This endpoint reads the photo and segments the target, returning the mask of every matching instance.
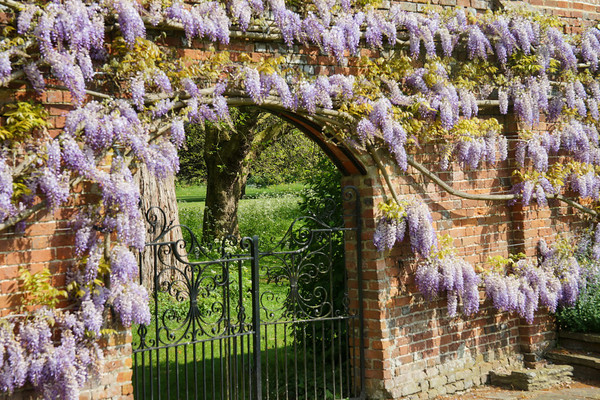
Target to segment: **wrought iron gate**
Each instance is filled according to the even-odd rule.
[[[134,334],[133,349],[134,388],[136,399],[287,399],[364,399],[364,353],[363,344],[360,203],[356,187],[347,187],[343,189],[344,218],[335,224],[325,223],[332,208],[324,206],[324,215],[297,218],[282,239],[270,245],[256,238],[227,238],[211,246],[200,244],[191,229],[168,222],[162,209],[152,207],[146,214],[151,239],[141,257],[151,257],[151,263],[140,262],[141,282],[151,289],[152,323],[148,326],[139,326]],[[355,260],[344,260],[344,244],[353,243]],[[166,241],[173,230],[181,230],[183,239]],[[351,271],[355,287],[349,290],[347,270]],[[141,266],[151,264],[151,271],[143,271]],[[152,282],[142,282],[144,276]]]

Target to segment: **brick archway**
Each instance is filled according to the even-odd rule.
[[[367,170],[363,163],[355,153],[336,138],[329,136],[324,132],[323,127],[305,117],[291,112],[279,110],[273,110],[266,108],[266,110],[286,121],[294,126],[302,132],[310,139],[315,142],[338,168],[344,176],[361,175],[367,175]]]

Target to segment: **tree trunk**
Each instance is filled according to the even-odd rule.
[[[227,235],[239,236],[239,229],[237,213],[239,203],[248,175],[248,169],[244,162],[251,151],[252,137],[250,130],[239,130],[228,135],[217,129],[207,127],[204,157],[207,169],[207,189],[203,223],[203,241],[208,242]]]
[[[250,164],[270,142],[291,128],[280,119],[254,108],[245,108],[240,110],[238,115],[234,119],[234,126],[231,132],[227,132],[216,127],[207,127],[205,131],[205,138],[204,157],[207,170],[207,190],[203,224],[203,241],[208,242],[229,235],[239,236],[238,207],[240,199],[244,192],[250,169]]]
[[[141,164],[139,169],[135,175],[135,178],[139,185],[141,198],[141,209],[145,213],[152,207],[156,206],[161,208],[164,212],[166,217],[165,226],[174,225],[179,225],[179,219],[177,202],[175,192],[175,182],[173,176],[163,179],[157,179],[154,175],[150,174],[145,165]],[[151,292],[154,287],[154,258],[152,252],[152,248],[146,248],[143,253],[142,260],[142,282],[147,289]],[[172,229],[165,237],[161,238],[160,242],[175,241],[182,239],[182,234],[180,229]],[[160,232],[154,233],[147,233],[147,241],[153,240]],[[159,263],[157,266],[157,274],[169,265]],[[159,230],[162,225],[161,216],[159,216]],[[176,261],[171,257],[168,262]]]

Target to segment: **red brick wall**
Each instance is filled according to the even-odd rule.
[[[546,349],[555,344],[555,321],[544,309],[540,310],[533,324],[529,325],[516,315],[498,312],[481,292],[481,311],[473,317],[448,317],[445,296],[436,301],[425,301],[418,291],[414,279],[417,266],[407,239],[390,252],[377,252],[372,243],[377,214],[377,205],[390,196],[383,177],[378,175],[372,161],[366,157],[362,157],[369,170],[369,176],[348,178],[344,183],[358,186],[362,197],[364,230],[362,239],[365,307],[366,369],[368,392],[374,399],[393,399],[401,396],[430,397],[452,393],[486,382],[489,369],[512,364],[534,366]],[[475,266],[484,267],[489,257],[523,252],[532,257],[536,255],[536,246],[541,237],[552,243],[559,234],[585,226],[586,222],[572,208],[553,201],[548,208],[539,208],[536,203],[524,208],[520,205],[509,206],[506,202],[486,202],[463,199],[450,195],[410,167],[406,173],[388,167],[397,195],[407,199],[419,199],[428,203],[438,232],[451,235],[457,254]],[[420,149],[418,160],[455,188],[470,193],[505,193],[511,184],[512,158],[493,167],[483,167],[475,171],[458,167],[448,171],[440,171],[435,162],[438,152],[433,145]],[[496,116],[504,124],[511,155],[515,152],[515,123],[501,116]]]

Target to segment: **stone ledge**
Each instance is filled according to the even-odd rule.
[[[508,372],[500,372],[490,371],[490,381],[492,385],[509,388],[527,391],[550,388],[558,383],[571,382],[573,367],[566,365],[549,365],[535,370],[521,369]]]
[[[571,332],[562,332],[562,330],[559,334],[559,343],[560,347],[568,349],[577,350],[581,350],[587,352],[591,352],[600,354],[600,334],[579,333]]]
[[[547,353],[547,358],[555,362],[567,363],[568,364],[575,364],[597,369],[600,372],[600,357],[572,352],[560,351],[555,350]]]
[[[559,337],[562,338],[573,339],[582,341],[590,343],[599,343],[600,345],[600,334],[596,334],[582,333],[563,331],[559,331]]]

